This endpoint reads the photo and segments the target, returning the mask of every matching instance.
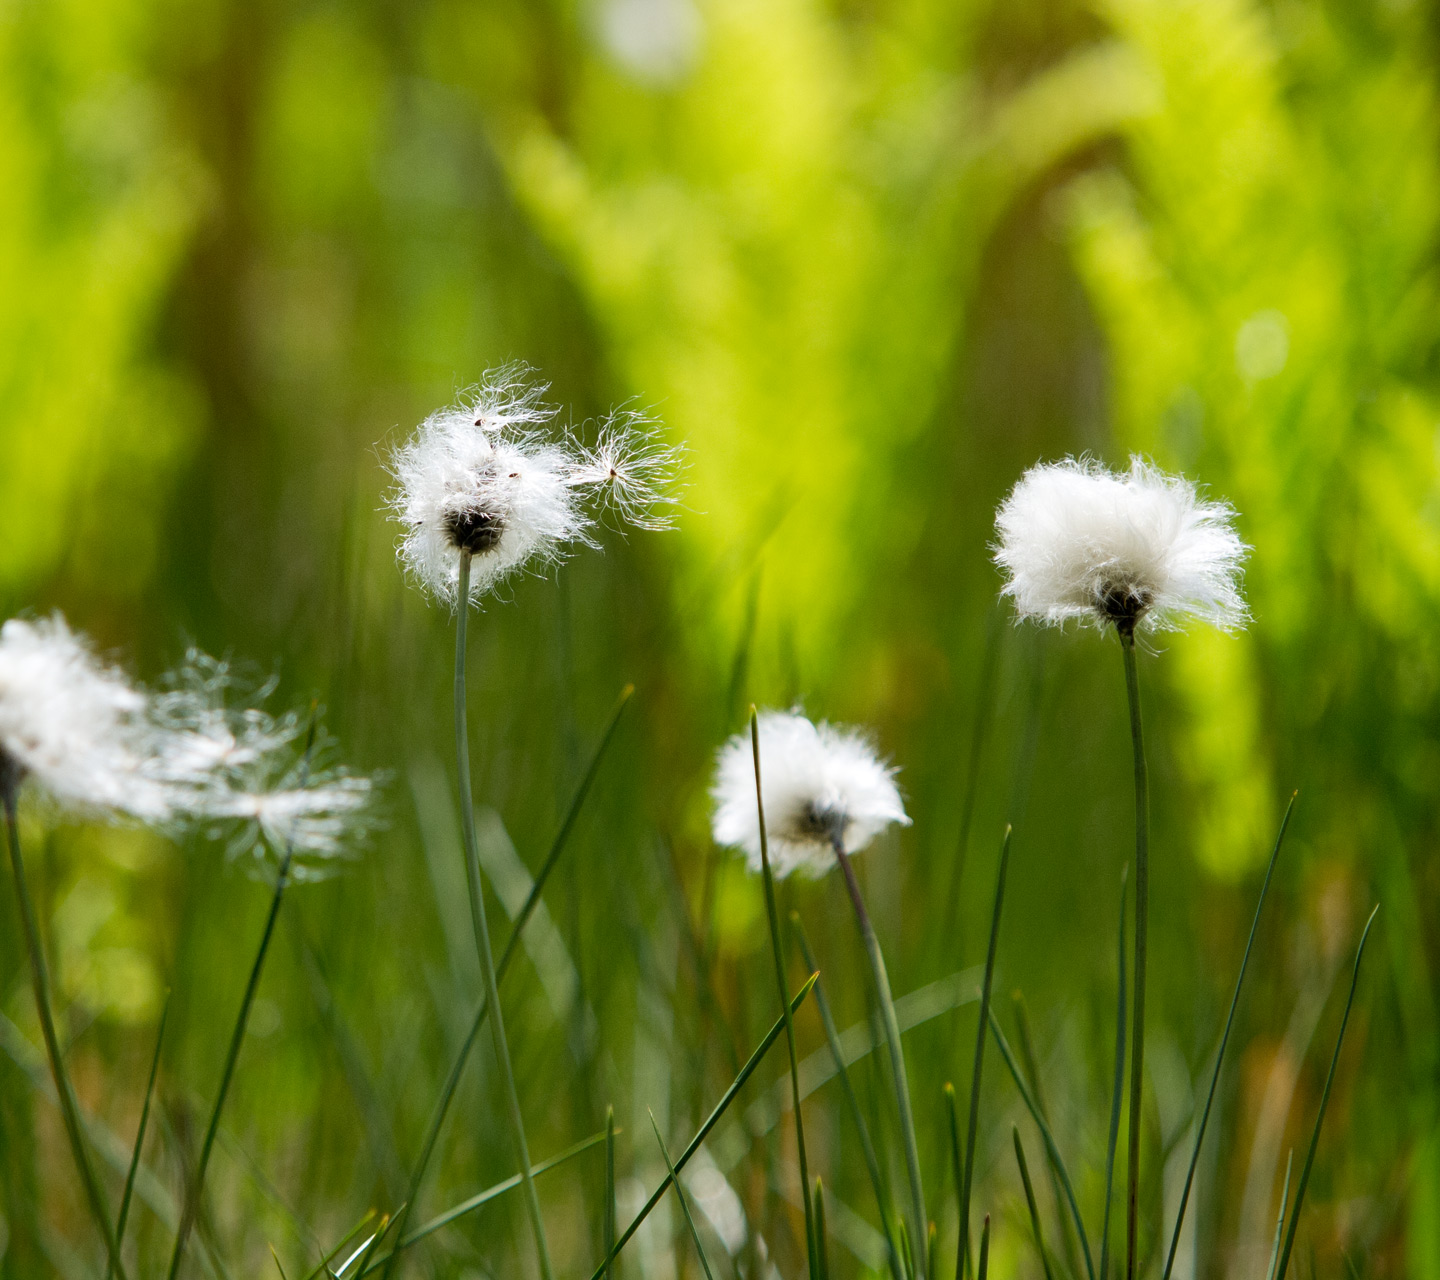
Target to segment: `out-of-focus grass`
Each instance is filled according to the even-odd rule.
[[[1252,554],[1247,633],[1166,638],[1164,663],[1140,655],[1152,747],[1154,822],[1143,1255],[1160,1265],[1269,841],[1291,788],[1304,793],[1267,909],[1200,1161],[1175,1274],[1260,1273],[1271,1254],[1284,1151],[1308,1143],[1339,1016],[1331,994],[1373,899],[1385,902],[1338,1066],[1295,1245],[1324,1272],[1440,1277],[1436,895],[1440,890],[1440,519],[1434,258],[1440,217],[1435,51],[1423,10],[1340,3],[743,4],[665,0],[331,7],[70,0],[0,19],[0,591],[5,612],[58,608],[153,676],[193,640],[278,672],[283,700],[319,695],[350,761],[389,772],[385,830],[336,877],[289,894],[216,1143],[195,1260],[303,1276],[369,1207],[393,1212],[478,999],[449,754],[451,623],[400,579],[382,506],[384,443],[500,359],[529,359],[581,419],[633,395],[690,443],[690,487],[678,534],[618,536],[472,618],[471,745],[486,873],[538,873],[621,684],[637,690],[503,990],[522,1107],[537,1162],[616,1120],[619,1220],[666,1176],[644,1112],[668,1135],[692,1132],[778,1014],[762,887],[707,840],[710,754],[753,701],[871,725],[901,771],[914,826],[857,859],[897,998],[982,961],[1000,830],[1015,827],[997,990],[1026,992],[1050,1129],[1092,1225],[1103,1197],[1114,1058],[1113,889],[1130,842],[1129,752],[1115,655],[1094,635],[1050,636],[997,624],[987,547],[994,501],[1039,456],[1142,449],[1234,502]],[[22,814],[70,1069],[119,1201],[166,988],[173,1005],[126,1240],[148,1266],[163,1265],[268,900],[267,888],[206,844],[49,821]],[[79,1274],[95,1249],[43,1077],[17,930],[0,931],[0,1275]],[[785,1120],[760,1138],[736,1130],[686,1185],[715,1271],[757,1266],[759,1237],[787,1277],[804,1269],[793,1138]],[[977,1013],[969,1001],[906,1032],[921,1162],[946,1259],[958,1226],[942,1082],[968,1092]],[[832,1273],[850,1276],[884,1237],[844,1090],[837,1081],[805,1100],[807,1153],[824,1183]],[[1010,1078],[983,1076],[972,1199],[993,1217],[996,1272],[1040,1275],[1010,1130],[1031,1122]],[[416,1222],[514,1175],[497,1080],[480,1062],[461,1078]],[[800,912],[840,1030],[868,1020],[864,962],[837,879],[779,886],[779,918]],[[527,1257],[522,1206],[512,1195],[427,1237],[409,1264],[419,1274],[510,1273]],[[587,1274],[602,1254],[606,1168],[597,1150],[539,1184],[559,1267]],[[906,1185],[881,1052],[847,1068],[890,1189]],[[682,1218],[661,1212],[625,1253],[627,1276],[690,1268]],[[1037,1177],[1037,1208],[1058,1259],[1063,1206]],[[797,1015],[798,1055],[827,1051],[818,1016]],[[782,1078],[777,1054],[751,1088]]]

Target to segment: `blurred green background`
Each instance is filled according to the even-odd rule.
[[[759,886],[709,844],[706,789],[714,749],[754,701],[869,725],[899,767],[915,825],[859,859],[898,995],[980,961],[1002,824],[1016,827],[998,990],[1024,989],[1049,1106],[1092,1222],[1103,1186],[1120,867],[1130,858],[1131,803],[1121,664],[1113,639],[1012,628],[988,554],[994,505],[1028,464],[1085,449],[1115,463],[1139,449],[1233,502],[1250,544],[1248,632],[1161,637],[1141,661],[1156,789],[1146,1250],[1151,1266],[1183,1176],[1194,1091],[1216,1042],[1268,849],[1289,792],[1302,792],[1201,1167],[1178,1276],[1262,1274],[1287,1150],[1307,1143],[1360,923],[1382,902],[1301,1228],[1297,1275],[1440,1277],[1440,915],[1440,415],[1436,12],[1411,0],[431,0],[277,4],[276,0],[10,0],[0,8],[0,600],[5,613],[59,609],[152,680],[192,642],[279,675],[281,704],[321,698],[347,761],[387,773],[383,829],[343,872],[288,899],[211,1170],[206,1242],[234,1276],[268,1274],[270,1242],[296,1276],[367,1207],[393,1208],[479,987],[463,907],[450,737],[451,619],[402,580],[384,507],[386,448],[489,366],[518,357],[539,368],[578,423],[632,398],[690,450],[679,532],[620,536],[490,603],[474,622],[472,734],[489,867],[512,887],[538,866],[622,684],[638,691],[505,997],[533,1153],[542,1158],[620,1117],[622,1173],[653,1187],[662,1172],[645,1108],[678,1149],[777,1012]],[[77,1089],[123,1151],[133,1135],[163,992],[174,999],[135,1242],[146,1275],[170,1240],[154,1208],[183,1185],[269,896],[217,847],[42,820],[26,824]],[[0,1275],[94,1276],[97,1255],[54,1110],[32,1083],[37,1035],[7,876],[0,888]],[[758,1110],[715,1154],[780,1273],[802,1274],[792,1148]],[[954,1241],[941,1082],[968,1091],[975,1013],[943,1009],[907,1038],[932,1214]],[[434,1213],[514,1171],[489,1055],[468,1074],[421,1207]],[[1020,1103],[993,1054],[985,1078],[976,1209],[996,1214],[996,1271],[1038,1277],[1009,1146]],[[835,1085],[806,1104],[812,1164],[838,1197],[836,1271],[861,1274],[877,1216]],[[534,1262],[519,1202],[500,1201],[416,1250],[410,1274],[525,1276]],[[867,1018],[862,958],[839,884],[786,885],[815,942],[842,1027]],[[601,1163],[593,1152],[540,1184],[563,1273],[587,1275],[599,1242]],[[672,1206],[627,1255],[627,1277],[699,1275]],[[856,1072],[899,1178],[878,1060]],[[824,1048],[813,1009],[798,1020],[803,1053]],[[776,1054],[742,1101],[761,1099],[783,1067]],[[1041,1205],[1062,1254],[1048,1184]]]

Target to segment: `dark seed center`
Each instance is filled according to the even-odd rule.
[[[446,519],[446,531],[456,546],[476,556],[494,549],[504,533],[504,521],[501,516],[483,511],[462,511],[449,514]]]
[[[1132,632],[1139,619],[1152,604],[1152,593],[1146,588],[1127,583],[1105,583],[1099,591],[1097,602],[1100,609],[1122,632]]]

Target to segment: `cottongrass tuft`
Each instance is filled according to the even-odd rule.
[[[799,712],[764,711],[758,718],[761,782],[770,860],[775,875],[782,877],[796,871],[816,878],[835,866],[835,842],[849,854],[860,852],[890,825],[911,823],[894,780],[895,768],[880,760],[868,738],[860,731],[812,722]],[[715,805],[713,832],[716,843],[744,850],[750,870],[761,871],[760,827],[756,801],[754,757],[749,733],[733,736],[718,752],[712,795]]]
[[[439,600],[456,605],[461,554],[471,554],[469,598],[477,601],[522,567],[557,563],[573,544],[593,545],[593,522],[582,506],[583,498],[593,495],[638,528],[659,529],[670,526],[664,511],[676,468],[677,451],[659,441],[652,419],[631,410],[616,411],[602,424],[597,445],[587,449],[565,433],[557,439],[546,433],[559,411],[543,401],[544,390],[525,365],[513,364],[491,372],[456,404],[432,414],[392,456],[390,467],[397,486],[389,504],[404,530],[398,553],[407,570]]]
[[[1037,465],[1026,472],[998,510],[995,560],[1008,576],[1002,593],[1011,597],[1020,616],[1058,625],[1072,619],[1098,626],[1113,624],[1122,631],[1179,629],[1188,619],[1200,619],[1227,631],[1243,626],[1247,616],[1238,581],[1247,548],[1233,529],[1234,511],[1227,503],[1203,500],[1190,480],[1165,474],[1137,455],[1126,472],[1110,472],[1094,459],[1084,457]]]
[[[57,613],[46,620],[9,619],[0,630],[0,783],[11,796],[27,778],[59,806],[93,816],[124,816],[148,822],[164,822],[175,816],[175,794],[151,768],[160,751],[160,736],[150,718],[148,696],[120,672],[105,665]]]

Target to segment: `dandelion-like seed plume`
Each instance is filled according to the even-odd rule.
[[[774,874],[784,876],[797,871],[815,878],[836,865],[836,844],[848,854],[860,852],[890,825],[911,823],[894,780],[895,769],[881,760],[863,732],[811,721],[799,712],[767,711],[758,716],[760,768],[769,856]],[[717,844],[742,849],[752,870],[761,870],[760,824],[756,797],[754,753],[749,732],[734,735],[718,752],[712,795],[714,801],[713,834]]]
[[[1027,471],[998,509],[995,560],[1008,576],[1002,593],[1012,598],[1019,615],[1059,626],[1071,618],[1098,626],[1113,624],[1121,631],[1178,629],[1189,619],[1201,619],[1225,631],[1242,627],[1247,615],[1238,580],[1247,548],[1233,528],[1234,511],[1227,503],[1203,500],[1190,480],[1166,474],[1135,456],[1126,472],[1115,473],[1088,457],[1041,464]]]
[[[164,822],[175,815],[175,795],[152,770],[161,739],[149,715],[148,695],[119,672],[105,665],[57,613],[46,620],[9,619],[0,629],[0,786],[12,800],[21,783],[28,779],[60,806],[96,816],[126,816],[148,822]]]
[[[605,420],[594,448],[586,448],[567,435],[548,432],[559,412],[543,400],[544,389],[523,365],[510,365],[491,373],[455,405],[432,414],[393,455],[390,468],[398,486],[390,505],[405,531],[398,550],[403,565],[438,599],[456,605],[461,554],[471,555],[470,598],[478,600],[524,566],[557,562],[574,543],[593,545],[593,520],[582,505],[587,497],[596,497],[631,523],[646,529],[667,528],[668,487],[674,480],[677,454],[654,434],[654,424],[643,414],[621,410]]]

